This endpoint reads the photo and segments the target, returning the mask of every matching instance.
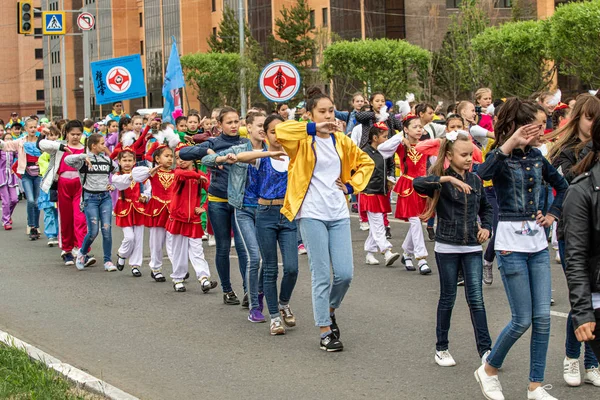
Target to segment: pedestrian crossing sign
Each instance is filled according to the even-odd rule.
[[[42,12],[42,30],[44,35],[62,35],[66,34],[66,20],[64,11],[54,11],[50,12]]]

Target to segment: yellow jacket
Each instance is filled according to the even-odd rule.
[[[314,142],[314,134],[308,134],[308,129],[314,129],[314,124],[290,120],[276,125],[276,136],[290,158],[288,173],[288,185],[283,207],[281,212],[292,222],[295,218],[301,207],[310,184],[316,161],[316,152]],[[339,131],[331,135],[341,162],[341,182],[351,185],[355,192],[360,192],[367,186],[374,169],[374,162],[368,155],[358,148],[350,138]]]

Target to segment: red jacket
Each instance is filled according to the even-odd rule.
[[[195,208],[201,207],[201,200],[200,189],[208,190],[208,179],[204,173],[193,170],[183,170],[179,168],[175,170],[175,181],[173,187],[172,198],[170,206],[170,215],[172,219],[187,223],[200,223],[200,215],[195,213]],[[200,178],[204,178],[207,180],[199,183]]]

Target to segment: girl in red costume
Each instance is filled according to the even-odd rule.
[[[167,234],[167,252],[173,267],[172,279],[174,283],[173,287],[176,292],[185,292],[184,280],[188,277],[188,263],[191,262],[201,286],[201,290],[205,293],[217,286],[217,281],[210,281],[210,273],[209,266],[204,256],[202,241],[203,232],[200,215],[206,211],[201,204],[201,189],[208,190],[208,180],[205,174],[197,170],[195,161],[185,161],[179,158],[179,150],[187,146],[181,142],[175,150],[177,166],[174,176],[175,180],[173,187],[172,199],[170,207],[170,215],[166,226]]]
[[[142,277],[141,269],[143,254],[143,245],[144,225],[146,217],[146,204],[150,198],[151,186],[148,181],[144,183],[144,187],[145,193],[141,191],[140,183],[133,181],[132,172],[136,162],[136,151],[129,147],[123,147],[119,153],[117,158],[119,163],[120,169],[119,173],[113,175],[112,184],[119,192],[119,196],[115,207],[116,221],[116,225],[123,228],[124,238],[118,251],[118,257],[117,268],[122,271],[128,258],[134,277]]]
[[[151,276],[156,282],[163,282],[166,280],[162,272],[163,248],[166,243],[166,226],[169,219],[169,207],[171,202],[173,185],[175,176],[172,168],[173,164],[174,153],[172,149],[166,145],[160,145],[153,151],[153,161],[152,168],[144,167],[137,167],[133,169],[132,174],[134,181],[139,182],[149,181],[151,186],[151,197],[146,207],[146,216],[145,225],[149,230],[149,242],[151,258],[149,265],[152,271]]]
[[[394,190],[398,195],[395,217],[410,222],[410,227],[402,246],[404,251],[402,261],[408,271],[415,271],[412,256],[418,263],[419,272],[423,275],[430,274],[431,270],[427,263],[428,254],[426,249],[421,221],[419,217],[424,211],[426,204],[426,198],[414,191],[413,184],[414,178],[426,175],[427,157],[415,149],[423,132],[423,128],[419,118],[413,114],[409,114],[404,119],[403,130],[404,136],[397,134],[387,141],[378,146],[378,151],[385,157],[389,157],[395,151],[401,162],[401,175],[396,184]]]

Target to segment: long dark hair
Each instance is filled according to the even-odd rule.
[[[331,102],[331,98],[325,94],[317,87],[310,87],[306,93],[307,98],[306,105],[306,111],[311,113],[318,104],[319,100],[324,99],[329,99]],[[266,120],[265,123],[266,126]]]
[[[506,100],[501,109],[498,115],[498,120],[494,128],[494,132],[497,140],[492,147],[496,148],[501,147],[520,127],[532,123],[537,117],[538,109],[535,103],[528,101],[523,101],[515,97]]]
[[[572,168],[572,172],[576,175],[580,175],[588,171],[598,162],[598,158],[600,155],[600,117],[596,117],[592,125],[591,130],[591,134],[592,150],[579,162]]]
[[[121,117],[118,124],[118,143],[120,143],[122,138],[122,134],[124,133],[124,129],[131,121],[131,119],[127,117]]]

